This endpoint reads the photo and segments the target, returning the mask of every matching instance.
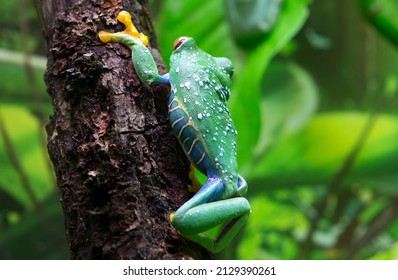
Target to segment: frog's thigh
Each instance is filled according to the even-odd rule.
[[[217,201],[199,205],[188,210],[177,220],[173,220],[174,227],[183,235],[191,235],[203,232],[210,229],[244,215],[250,213],[250,206],[247,200],[241,196],[229,199]]]

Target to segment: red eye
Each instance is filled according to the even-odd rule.
[[[173,47],[175,51],[188,37],[184,36],[182,37],[180,37],[174,42]]]

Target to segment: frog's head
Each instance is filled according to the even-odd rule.
[[[182,50],[190,48],[191,49],[196,49],[197,47],[196,43],[194,39],[190,37],[183,36],[181,37],[180,37],[174,42],[173,47],[174,51]]]

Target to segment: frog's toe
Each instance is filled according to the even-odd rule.
[[[132,24],[131,15],[129,12],[125,11],[122,11],[118,14],[117,19],[118,21],[122,23],[126,26],[130,25]]]
[[[104,31],[100,31],[98,34],[98,35],[100,39],[103,43],[107,43],[111,41],[112,35],[111,33]]]

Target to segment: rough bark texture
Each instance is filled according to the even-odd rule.
[[[48,126],[48,148],[55,170],[65,218],[65,223],[72,259],[174,259],[207,258],[211,257],[204,249],[181,238],[170,225],[168,219],[170,212],[175,210],[190,197],[187,191],[189,165],[176,139],[171,132],[167,111],[168,88],[164,86],[145,87],[139,82],[130,60],[130,50],[119,44],[101,44],[96,33],[101,30],[114,31],[123,29],[122,24],[117,24],[116,16],[120,10],[129,10],[138,29],[151,37],[150,46],[157,46],[145,1],[95,1],[75,0],[64,1],[36,0],[41,16],[48,47],[48,68],[44,77],[54,106],[54,113]],[[162,72],[166,72],[157,49],[150,48]]]

